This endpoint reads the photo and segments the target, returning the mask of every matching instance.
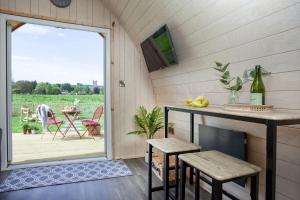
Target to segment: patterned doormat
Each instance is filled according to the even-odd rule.
[[[128,176],[132,175],[132,173],[125,163],[121,160],[108,160],[106,161],[102,161],[81,163],[67,164],[48,166],[42,167],[26,168],[13,170],[3,182],[4,183],[0,183],[0,192],[5,192],[24,189],[55,185],[63,184],[97,180],[118,177]]]

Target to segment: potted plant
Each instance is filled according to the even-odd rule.
[[[27,128],[27,133],[30,134],[32,133],[32,126],[29,125],[28,130]]]
[[[22,125],[23,133],[26,134],[27,134],[28,130],[30,126],[28,123],[23,123]]]
[[[134,120],[137,127],[137,130],[127,133],[130,135],[134,134],[135,135],[145,135],[147,139],[152,139],[157,132],[164,126],[163,124],[164,120],[163,119],[163,115],[160,108],[156,106],[152,110],[148,111],[145,107],[141,106],[140,106],[137,112],[134,116]],[[148,162],[148,152],[146,152],[145,157],[145,161]]]
[[[33,125],[32,128],[32,132],[33,134],[37,134],[39,131],[40,130],[37,126]]]

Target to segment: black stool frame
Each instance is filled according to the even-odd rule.
[[[148,144],[148,200],[152,200],[152,192],[161,191],[159,190],[164,190],[164,199],[167,200],[170,198],[174,199],[178,199],[179,195],[179,161],[178,156],[179,154],[188,153],[200,152],[200,150],[195,150],[187,151],[172,153],[164,153],[163,151],[164,156],[163,181],[163,186],[153,187],[152,186],[152,156],[153,146],[150,144]],[[170,185],[169,180],[169,171],[171,170],[175,170],[175,183],[174,185]],[[175,168],[169,166],[169,158],[171,155],[175,155]],[[175,186],[175,196],[173,195],[169,192],[170,188],[174,188]]]
[[[219,181],[212,178],[212,200],[222,200],[223,191],[222,186],[223,183],[229,182],[244,177],[251,177],[251,184],[250,195],[252,200],[258,200],[259,188],[259,173],[256,173],[256,174],[238,177],[236,178],[230,179],[223,181]],[[186,174],[186,169],[188,165],[185,161],[181,160],[180,159],[181,169],[181,174],[182,178],[180,181],[180,200],[184,200],[185,198],[185,194]],[[204,174],[206,173],[201,172],[199,169],[195,168],[196,173],[195,186],[195,200],[199,200],[200,195],[199,191],[200,189],[199,184],[200,176],[200,172]],[[233,197],[232,199],[238,199],[238,198]],[[206,175],[210,177],[210,176],[206,174]]]

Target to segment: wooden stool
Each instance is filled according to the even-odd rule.
[[[252,200],[258,200],[259,174],[261,168],[244,161],[238,159],[217,151],[203,151],[205,152],[191,153],[179,155],[179,159],[181,160],[181,171],[182,175],[180,183],[180,199],[184,200],[185,198],[186,166],[188,165],[193,166],[196,170],[195,198],[195,199],[199,200],[199,173],[201,172],[212,178],[212,200],[222,200],[222,184],[237,179],[244,177],[251,177],[251,191],[250,195]]]
[[[195,144],[190,143],[174,138],[163,138],[161,139],[151,139],[147,140],[148,146],[148,157],[149,155],[148,164],[148,199],[151,200],[152,198],[152,192],[158,191],[160,190],[164,190],[164,199],[167,200],[169,199],[169,191],[170,187],[175,187],[175,199],[178,199],[178,189],[179,189],[178,185],[179,181],[178,164],[178,155],[184,153],[198,152],[200,151],[201,147]],[[163,153],[164,155],[164,159],[163,180],[163,186],[157,187],[152,188],[152,153],[153,147],[157,149]],[[171,155],[175,155],[175,185],[171,186],[169,184],[169,169],[170,171],[169,162],[169,156]]]

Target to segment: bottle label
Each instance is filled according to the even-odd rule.
[[[251,93],[250,96],[250,103],[253,105],[262,105],[263,103],[263,94],[261,93]]]

